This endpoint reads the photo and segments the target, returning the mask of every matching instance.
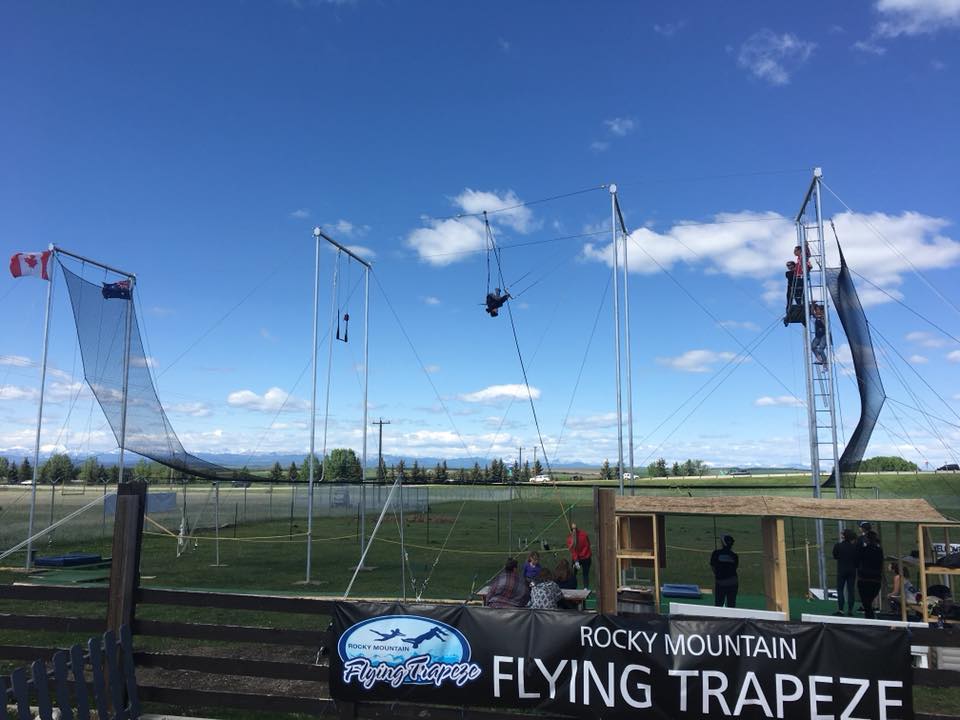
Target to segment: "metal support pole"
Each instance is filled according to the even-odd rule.
[[[310,427],[310,436],[308,462],[307,536],[306,559],[305,581],[309,583],[310,579],[312,553],[312,522],[314,474],[316,405],[317,363],[318,307],[320,256],[320,242],[321,234],[319,228],[315,228],[313,232],[315,240],[315,281],[313,301],[312,336],[312,381]],[[291,531],[294,505],[295,486],[292,484],[291,515]]]
[[[363,392],[362,427],[362,446],[360,500],[361,507],[360,526],[361,553],[365,537],[365,475],[367,467],[368,402],[368,386],[369,374],[368,370],[369,354],[369,281],[370,267],[365,269],[364,306]]]
[[[128,390],[133,313],[134,309],[133,300],[135,288],[135,276],[128,276],[130,285],[129,289],[130,295],[126,311],[126,320],[123,373],[121,419],[120,442],[120,449],[118,463],[118,483],[124,482],[124,469],[128,396]]]
[[[219,567],[221,565],[220,560],[220,505],[219,482],[214,483],[215,493],[215,566]]]
[[[614,297],[613,305],[615,330],[616,392],[616,403],[618,450],[618,470],[619,494],[623,495],[623,471],[624,467],[623,458],[623,433],[620,350],[619,292],[618,265],[619,260],[616,209],[616,196],[617,188],[615,184],[610,184],[609,189],[611,197],[611,221],[613,260],[613,275]]]
[[[52,261],[56,258],[56,249],[51,245],[50,249],[52,253],[48,261],[48,266],[51,270],[49,274],[46,303],[41,366],[41,376],[34,458],[31,494],[31,501],[29,513],[25,569],[29,572],[32,566],[32,540],[34,533],[34,526],[37,486],[39,471],[39,454],[47,363],[49,330],[52,299],[54,270]]]
[[[328,357],[325,396],[325,413],[324,417],[321,462],[321,481],[325,480],[325,461],[327,457],[327,447],[329,416],[330,390],[332,367],[333,342],[332,330],[338,311],[336,302],[339,267],[339,263],[335,263],[334,268],[331,296],[331,320],[328,332]],[[308,505],[308,516],[310,520],[311,535],[308,539],[312,546],[312,520],[314,505],[314,494],[312,483],[309,490]],[[310,568],[308,563],[306,582],[310,582]],[[314,460],[311,456],[311,468]]]
[[[628,280],[628,244],[629,236],[622,215],[617,196],[614,194],[618,218],[620,222],[621,234],[623,238],[624,258],[623,278],[624,284],[624,318],[626,353],[627,407],[628,445],[628,456],[631,479],[631,487],[635,488],[634,443],[634,434],[632,404],[632,362]]]
[[[403,499],[403,477],[401,473],[398,477],[399,505],[399,526],[401,554],[402,597],[403,601],[406,601],[406,556],[404,526]]]
[[[513,499],[513,487],[512,483],[509,487],[508,516],[508,555],[513,553],[512,519]]]

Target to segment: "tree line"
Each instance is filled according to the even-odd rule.
[[[415,460],[409,465],[402,459],[388,466],[381,460],[375,476],[380,483],[393,483],[400,475],[407,484],[452,482],[470,484],[513,482],[528,482],[531,478],[545,474],[541,461],[508,464],[498,457],[481,466],[478,461],[471,467],[449,468],[446,459],[429,468]],[[120,481],[118,465],[104,465],[93,456],[77,464],[67,454],[55,453],[41,463],[38,480],[45,484],[81,483],[88,484],[115,484]],[[361,463],[355,452],[348,448],[334,448],[323,462],[314,454],[314,477],[329,482],[360,482],[362,475]],[[711,467],[698,458],[670,464],[663,458],[659,458],[645,468],[646,477],[698,477],[709,473]],[[124,479],[165,480],[180,482],[191,479],[190,475],[141,458],[133,467],[124,468]],[[307,482],[310,469],[309,457],[300,463],[293,462],[285,469],[278,461],[266,472],[256,472],[273,482]],[[0,455],[0,483],[15,484],[33,481],[33,466],[25,456],[20,463]],[[890,471],[913,472],[919,470],[916,464],[896,456],[879,456],[860,461],[859,472],[877,472]],[[613,466],[606,459],[598,470],[602,480],[616,480],[621,474],[619,465]],[[245,466],[234,472],[233,480],[238,482],[250,476],[252,472]]]

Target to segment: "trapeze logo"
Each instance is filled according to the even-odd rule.
[[[391,615],[369,619],[351,626],[342,635],[338,644],[338,653],[343,663],[342,678],[345,685],[354,682],[369,690],[378,683],[385,683],[395,688],[407,684],[440,686],[448,682],[460,687],[481,675],[481,667],[470,661],[471,649],[467,639],[456,628],[426,617],[411,615]]]

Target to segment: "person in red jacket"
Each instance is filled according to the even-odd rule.
[[[578,568],[582,571],[584,588],[589,588],[589,573],[592,555],[589,538],[586,532],[577,528],[576,522],[571,522],[570,527],[571,531],[566,542],[568,548],[570,551],[575,572]]]

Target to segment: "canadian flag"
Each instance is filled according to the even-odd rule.
[[[46,280],[50,279],[48,268],[49,262],[52,253],[50,250],[37,253],[17,253],[12,256],[10,262],[10,270],[13,277],[36,277]]]

